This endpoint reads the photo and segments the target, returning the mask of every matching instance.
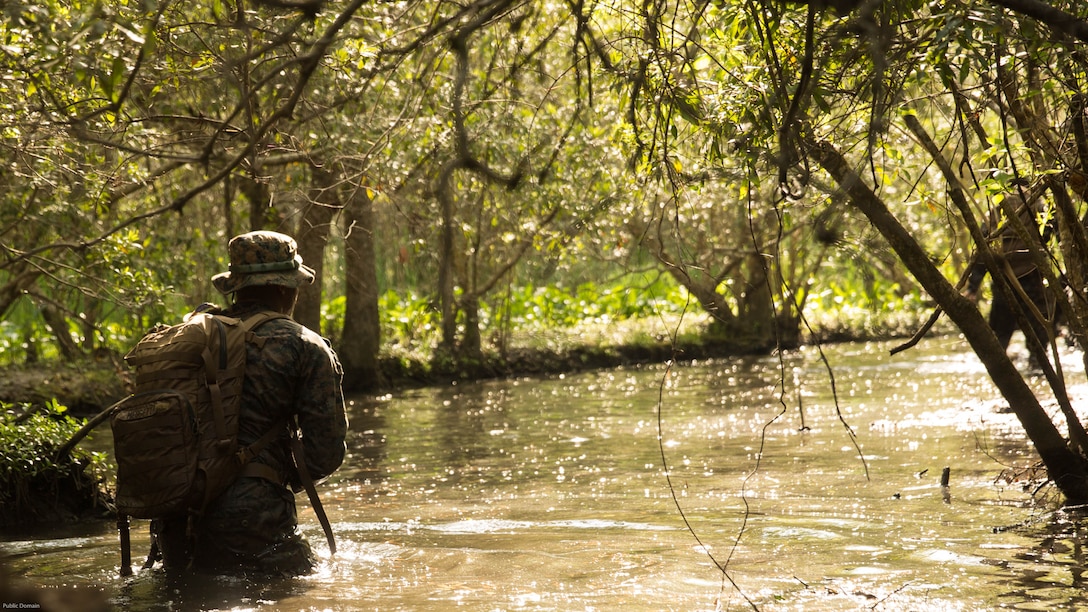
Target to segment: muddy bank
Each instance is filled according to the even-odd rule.
[[[561,352],[520,349],[512,350],[505,355],[489,355],[479,362],[450,364],[444,367],[415,361],[389,358],[379,361],[384,381],[379,389],[363,389],[352,385],[350,380],[345,380],[345,390],[356,393],[384,393],[403,389],[445,384],[449,382],[532,375],[548,375],[631,365],[732,356],[753,352],[736,346],[702,344],[681,346],[661,344],[652,346],[576,347]],[[43,405],[55,398],[60,404],[68,407],[71,414],[82,416],[93,415],[131,392],[131,376],[124,366],[106,361],[75,363],[36,364],[32,367],[12,367],[0,369],[0,402]]]
[[[23,474],[12,482],[5,482],[4,489],[0,496],[4,503],[0,504],[0,528],[8,528],[18,525],[43,524],[55,524],[90,519],[104,519],[112,517],[114,509],[109,492],[103,489],[102,483],[90,468],[90,461],[85,458],[59,460],[48,470],[32,474]]]
[[[93,414],[128,394],[128,377],[122,365],[108,360],[88,361],[72,363],[42,363],[25,366],[0,368],[0,402],[11,403],[26,403],[39,407],[55,399],[62,405],[67,406],[72,414],[79,415]]]
[[[513,348],[502,354],[488,354],[480,361],[440,365],[392,359],[380,360],[383,382],[381,389],[364,389],[353,387],[350,380],[345,380],[345,391],[367,394],[394,391],[401,389],[448,384],[453,381],[459,382],[523,376],[544,376],[592,370],[647,364],[768,353],[772,347],[744,345],[722,342],[694,342],[677,344],[670,343],[611,346],[576,346],[556,351],[520,348]]]
[[[437,364],[402,358],[382,358],[379,363],[383,382],[379,388],[360,388],[349,379],[344,380],[345,391],[353,393],[386,393],[404,389],[448,384],[453,381],[466,381],[517,376],[543,376],[591,370],[675,361],[679,362],[769,353],[773,347],[722,341],[692,341],[676,343],[667,342],[609,346],[574,345],[558,350],[513,348],[502,354],[488,353],[481,361]],[[119,359],[0,368],[0,402],[44,405],[54,398],[74,415],[87,416],[95,414],[131,392],[131,373]],[[880,334],[852,333],[826,338],[823,343],[850,341],[885,340],[901,336],[897,334]]]

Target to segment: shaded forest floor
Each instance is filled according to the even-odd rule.
[[[354,393],[393,392],[401,389],[446,384],[454,380],[462,381],[515,376],[543,376],[623,366],[768,353],[774,347],[705,336],[706,319],[690,316],[679,320],[656,319],[584,324],[578,327],[518,334],[499,342],[504,348],[488,347],[481,363],[436,365],[429,353],[392,347],[382,354],[379,364],[385,381],[380,389],[357,389],[351,380],[345,380],[345,389]],[[120,356],[92,361],[39,363],[0,367],[0,402],[42,405],[55,399],[75,416],[91,416],[130,392],[130,375]],[[885,340],[910,337],[920,327],[929,312],[883,313],[864,311],[843,316],[840,312],[810,323],[801,343]],[[955,333],[955,329],[943,318],[929,334]]]

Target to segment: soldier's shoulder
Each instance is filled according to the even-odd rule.
[[[290,318],[277,318],[269,321],[261,325],[260,329],[265,331],[260,335],[287,337],[295,339],[303,344],[317,346],[324,350],[331,348],[330,342],[319,334],[307,327]]]
[[[304,327],[293,319],[286,315],[281,315],[270,319],[260,325],[259,329],[280,330],[287,330],[296,331]]]

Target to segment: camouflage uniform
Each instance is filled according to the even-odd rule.
[[[293,488],[298,491],[298,477],[289,453],[287,419],[294,416],[301,434],[306,465],[314,481],[322,480],[338,468],[344,459],[347,424],[341,387],[343,371],[335,353],[321,336],[292,320],[283,318],[264,322],[254,332],[264,340],[263,347],[247,342],[247,362],[239,419],[239,444],[249,445],[276,426],[283,430],[278,440],[259,454],[253,461],[271,467],[277,481],[243,475],[208,507],[202,519],[196,524],[192,557],[195,568],[216,571],[251,571],[274,574],[304,574],[312,570],[313,559],[310,547],[298,532]],[[303,282],[312,282],[313,274],[295,253],[294,239],[271,232],[253,232],[231,240],[231,271],[212,278],[218,290],[227,294],[248,286],[267,284],[296,287]],[[225,315],[243,318],[269,308],[255,302],[240,302],[225,310]],[[182,525],[159,527],[167,566],[171,566],[169,538],[179,539]]]

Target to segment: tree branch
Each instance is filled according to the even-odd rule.
[[[1043,23],[1056,30],[1084,42],[1088,42],[1088,21],[1083,20],[1070,13],[1064,11],[1039,0],[989,0],[993,4],[1032,18]]]

